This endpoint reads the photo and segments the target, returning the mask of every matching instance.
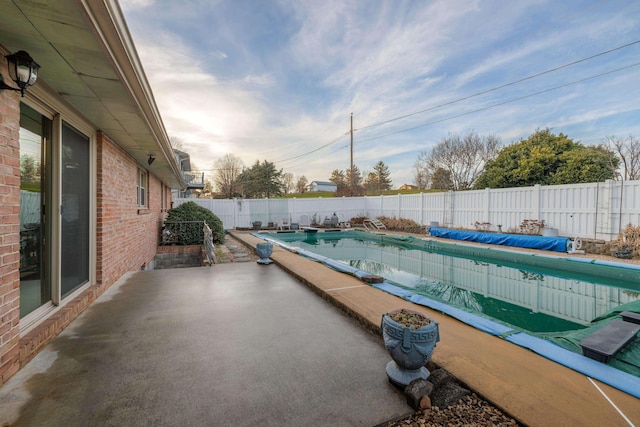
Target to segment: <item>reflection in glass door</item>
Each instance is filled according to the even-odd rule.
[[[33,109],[21,103],[19,140],[20,144],[20,316],[23,317],[51,300],[51,287],[48,252],[50,215],[50,161],[52,122]]]
[[[65,123],[62,127],[62,152],[61,177],[62,183],[61,206],[61,296],[64,297],[83,284],[89,282],[90,205],[90,139]]]

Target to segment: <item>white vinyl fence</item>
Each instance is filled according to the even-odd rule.
[[[303,214],[320,222],[336,213],[343,222],[361,216],[372,218],[382,216],[411,219],[422,225],[438,222],[442,226],[472,228],[476,222],[491,224],[490,229],[495,230],[501,225],[503,231],[518,228],[524,219],[544,220],[547,227],[556,228],[561,236],[613,240],[627,224],[640,225],[640,181],[607,181],[598,183],[527,187],[402,195],[301,199],[176,199],[175,206],[188,201],[192,201],[214,212],[222,221],[225,229],[248,228],[253,221],[260,220],[264,226],[269,222],[279,223],[284,220],[298,224]]]

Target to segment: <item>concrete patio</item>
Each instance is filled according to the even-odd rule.
[[[136,272],[115,284],[34,359],[0,389],[0,425],[32,426],[145,425],[319,425],[372,426],[412,412],[403,395],[388,383],[384,367],[389,358],[380,339],[277,267],[247,262],[196,268]]]

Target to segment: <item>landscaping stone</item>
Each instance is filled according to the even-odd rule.
[[[471,392],[467,389],[452,381],[449,381],[436,388],[430,396],[432,406],[436,406],[440,408],[445,408],[455,404],[461,399],[470,394]]]
[[[431,400],[429,395],[426,395],[422,397],[419,404],[419,409],[426,410],[424,409],[428,409],[432,407]]]
[[[426,380],[420,378],[410,383],[404,390],[408,404],[415,410],[420,408],[423,397],[430,395],[434,389],[433,384]]]
[[[449,374],[445,369],[438,368],[431,371],[431,373],[429,377],[429,381],[433,384],[434,388],[441,387],[445,383],[455,381],[454,377]]]

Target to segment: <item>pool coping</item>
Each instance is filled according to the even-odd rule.
[[[440,324],[441,340],[434,352],[433,361],[448,371],[474,391],[521,422],[528,425],[598,425],[628,424],[630,419],[640,423],[640,400],[624,392],[586,376],[495,336],[490,335],[434,310],[412,303],[369,286],[356,278],[330,269],[319,263],[275,246],[271,259],[279,266],[351,316],[357,319],[368,329],[378,334],[382,314],[392,309],[403,307],[416,309],[426,313]],[[265,241],[247,232],[230,231],[234,237],[249,247]]]

